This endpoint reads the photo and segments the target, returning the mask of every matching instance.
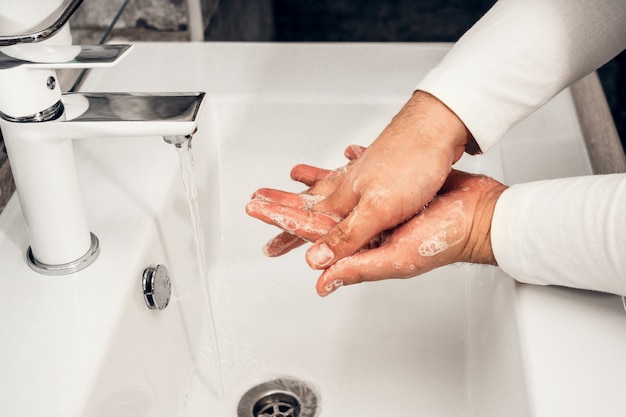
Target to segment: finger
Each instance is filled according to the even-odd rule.
[[[302,183],[308,186],[312,186],[326,177],[333,172],[332,171],[304,164],[300,164],[293,167],[290,173],[290,177],[294,180]]]
[[[465,203],[457,198],[448,196],[440,196],[433,200],[428,207],[406,222],[383,235],[379,248],[361,251],[353,256],[342,259],[327,269],[320,278],[318,290],[333,288],[328,285],[339,279],[347,285],[364,281],[373,281],[391,278],[405,278],[418,275],[440,266],[463,260],[463,248],[471,226],[467,220]]]
[[[341,258],[352,255],[362,248],[383,230],[391,229],[402,221],[391,211],[391,207],[386,207],[379,203],[369,203],[367,199],[362,199],[351,212],[326,235],[307,250],[305,259],[310,266],[315,269],[325,269]],[[326,204],[326,199],[315,207],[316,211],[321,204]]]
[[[256,199],[249,202],[246,207],[246,210],[249,215],[267,223],[279,227],[285,231],[300,237],[309,241],[315,241],[327,233],[331,228],[337,224],[338,219],[323,213],[310,211],[286,206],[270,202]]]
[[[419,264],[412,260],[403,253],[404,249],[388,244],[375,249],[366,250],[349,257],[342,259],[324,271],[317,281],[316,290],[320,296],[326,296],[343,286],[372,281],[378,281],[388,279],[413,277],[434,268],[434,263],[429,259],[425,259]]]
[[[341,181],[346,171],[346,167],[344,166],[332,171],[322,169],[306,165],[298,165],[292,169],[291,175],[291,179],[301,182],[310,187],[306,192],[308,194],[321,194],[325,196],[333,193]]]
[[[302,210],[308,210],[325,198],[327,196],[319,194],[293,193],[280,190],[266,188],[262,188],[254,192],[252,196],[252,200],[259,200],[278,204],[284,206]]]
[[[276,257],[281,256],[296,248],[301,246],[307,242],[299,237],[288,232],[283,232],[271,239],[263,248],[263,252],[266,256],[271,257]]]
[[[359,145],[353,145],[350,145],[346,148],[344,152],[344,156],[351,161],[360,158],[364,153],[367,148],[363,147]]]
[[[336,170],[329,170],[305,164],[298,164],[291,169],[290,176],[293,180],[303,183],[308,186],[313,186],[324,179],[328,179],[329,176],[335,176],[336,177],[342,175],[344,171],[344,166]],[[367,148],[357,145],[349,145],[344,152],[345,157],[351,161],[360,158]]]
[[[319,294],[323,296],[327,295],[344,285],[350,285],[366,281],[375,281],[394,278],[406,278],[419,275],[438,267],[462,260],[462,247],[467,235],[468,226],[465,220],[463,205],[460,201],[452,198],[439,197],[425,210],[394,230],[383,235],[379,247],[361,251],[352,256],[341,259],[325,270],[319,279],[316,288]]]

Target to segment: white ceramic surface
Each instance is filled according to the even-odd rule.
[[[92,71],[83,88],[87,91],[206,91],[208,96],[194,146],[208,257],[208,274],[218,333],[224,391],[221,400],[214,394],[216,382],[210,360],[211,354],[199,291],[192,235],[175,152],[159,138],[87,140],[75,142],[77,168],[91,230],[99,236],[103,251],[94,265],[70,277],[43,277],[25,266],[26,229],[15,197],[0,217],[0,416],[235,416],[238,399],[253,385],[284,375],[306,381],[320,394],[319,416],[425,415],[430,416],[560,416],[619,415],[623,410],[622,387],[626,386],[626,316],[617,297],[556,288],[521,286],[494,267],[450,266],[411,280],[396,280],[343,288],[324,300],[314,294],[315,273],[305,266],[302,249],[277,260],[262,257],[260,248],[275,230],[245,216],[244,206],[253,190],[262,186],[300,190],[287,176],[292,165],[302,162],[327,167],[343,165],[342,150],[348,143],[370,143],[404,102],[421,77],[445,54],[448,44],[176,44],[140,44],[115,68]],[[464,169],[483,172],[509,183],[589,173],[589,165],[571,99],[567,90],[508,134],[504,141],[486,156],[464,158],[459,165]],[[163,263],[170,269],[174,290],[172,302],[163,312],[146,309],[139,283],[144,266]]]

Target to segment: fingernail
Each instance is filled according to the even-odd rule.
[[[324,243],[321,243],[310,248],[308,252],[308,258],[315,268],[324,268],[329,265],[334,258],[334,254],[328,245]]]

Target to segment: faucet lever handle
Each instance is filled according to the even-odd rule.
[[[129,52],[132,46],[127,44],[109,45],[58,45],[36,44],[16,44],[0,48],[0,70],[23,66],[30,68],[49,69],[77,69],[113,66]]]

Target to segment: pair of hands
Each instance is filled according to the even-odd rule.
[[[308,241],[315,243],[306,252],[306,261],[314,269],[323,270],[316,286],[318,294],[325,296],[344,285],[391,278],[409,278],[453,262],[495,263],[490,242],[490,225],[496,201],[506,187],[493,179],[452,170],[450,166],[461,157],[471,139],[469,132],[455,114],[436,98],[425,93],[417,92],[368,149],[353,145],[346,149],[345,155],[350,161],[345,167],[332,171],[305,165],[298,165],[291,171],[291,178],[310,187],[300,195],[271,189],[257,189],[246,208],[249,215],[285,230],[266,245],[265,252],[268,256],[280,256]]]

